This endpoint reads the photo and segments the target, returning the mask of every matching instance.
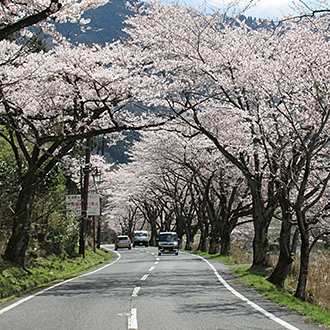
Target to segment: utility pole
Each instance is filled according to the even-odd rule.
[[[101,209],[100,211],[100,215],[98,217],[97,234],[97,248],[100,249],[101,247]],[[102,145],[100,149],[101,149],[101,155],[104,156],[105,152],[105,144],[106,140],[104,136],[102,138]],[[100,198],[100,209],[101,207],[101,196]]]
[[[91,147],[91,138],[89,137],[87,138],[87,142],[86,155],[85,164],[81,169],[82,180],[81,195],[81,205],[82,207],[81,212],[80,235],[79,254],[83,255],[83,258],[85,258],[85,237],[87,221],[87,215],[88,197],[88,193],[89,177],[90,169]]]

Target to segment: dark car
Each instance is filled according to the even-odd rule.
[[[159,256],[164,253],[165,254],[173,254],[178,255],[179,249],[179,241],[178,236],[176,232],[160,232],[158,240],[158,254]]]
[[[129,237],[125,235],[120,235],[122,236],[118,236],[115,242],[115,250],[117,250],[119,248],[128,248],[130,251],[131,247],[131,241]]]

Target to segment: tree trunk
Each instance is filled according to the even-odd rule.
[[[187,225],[186,228],[185,232],[186,234],[186,242],[185,247],[184,249],[188,251],[191,251],[193,246],[193,240],[194,236],[191,229],[191,226]]]
[[[219,238],[217,237],[211,237],[210,242],[209,250],[209,254],[215,254],[219,253],[220,247]]]
[[[201,207],[199,208],[196,207],[197,219],[198,223],[198,227],[200,231],[200,239],[199,243],[198,250],[202,252],[207,252],[207,241],[209,229],[209,224],[207,220],[206,221],[206,216],[204,210],[203,211],[203,206],[201,202],[200,202],[197,204]]]
[[[206,223],[204,227],[200,220],[199,226],[201,234],[200,236],[200,240],[198,248],[199,251],[203,252],[207,252],[207,242],[208,230],[208,226]]]
[[[271,283],[279,287],[284,288],[284,283],[287,277],[291,270],[293,259],[284,254],[280,253],[279,259],[275,269],[274,270],[267,280]]]
[[[278,204],[276,198],[274,197],[273,186],[272,182],[268,182],[268,204],[266,205],[262,195],[262,188],[261,177],[257,176],[254,178],[248,175],[247,177],[249,186],[252,196],[252,200],[253,206],[252,210],[253,218],[254,229],[253,248],[253,262],[252,267],[269,267],[268,258],[268,228],[273,216],[273,214]]]
[[[299,299],[303,301],[307,300],[306,299],[306,291],[308,275],[309,257],[309,247],[308,240],[302,239],[301,248],[300,266],[300,270],[298,284],[296,291],[294,296]]]
[[[292,258],[282,250],[281,249],[278,262],[274,270],[267,280],[271,283],[279,287],[284,288],[284,283],[289,273],[290,273],[293,261],[293,258]]]
[[[229,224],[225,227],[227,228],[224,228],[220,243],[220,254],[226,256],[224,255],[229,255],[231,247],[231,245],[230,228],[228,228]]]
[[[294,296],[302,301],[306,301],[306,289],[308,276],[309,258],[310,254],[309,239],[308,225],[306,223],[305,214],[301,211],[302,207],[297,202],[296,207],[296,211],[298,223],[299,231],[300,231],[301,245],[300,267],[299,278],[297,288]]]
[[[291,246],[291,240],[292,216],[291,209],[288,197],[288,191],[285,189],[280,189],[280,195],[279,200],[281,209],[282,217],[282,221],[280,235],[280,239],[279,243],[280,247],[279,259],[277,264],[274,270],[267,280],[273,284],[279,287],[283,288],[286,279],[291,270],[292,264],[294,260],[292,256],[295,251],[293,253]],[[295,240],[295,236],[294,234],[293,240]]]
[[[283,221],[282,224],[280,238],[280,250],[279,259],[277,264],[274,270],[267,280],[273,284],[277,286],[282,288],[284,287],[284,283],[287,277],[291,270],[292,264],[294,260],[290,249],[290,239],[291,225],[285,224]]]
[[[178,236],[181,240],[186,231],[185,230],[185,217],[178,212],[176,214],[176,227],[175,231],[177,232]],[[170,227],[166,230],[168,231],[172,231],[172,227]]]
[[[156,223],[153,221],[148,222],[150,223],[151,231],[151,235],[149,243],[152,246],[156,246],[157,244],[157,232]]]
[[[250,189],[252,187],[251,191],[253,198],[253,221],[254,227],[253,250],[253,262],[252,267],[259,267],[257,266],[265,267],[269,267],[268,258],[268,229],[275,209],[277,204],[274,198],[265,208],[265,203],[258,188],[261,189],[261,185],[255,184],[254,187],[251,183]],[[271,199],[270,194],[269,194],[268,198]]]
[[[268,262],[267,258],[268,254],[268,225],[269,227],[268,221],[266,222],[261,216],[261,219],[257,219],[254,223],[254,229],[255,231],[253,241],[253,262],[252,267],[263,266],[261,267],[266,267],[268,266]]]
[[[19,194],[17,201],[13,226],[12,233],[7,246],[3,259],[14,263],[24,267],[25,258],[25,254],[28,246],[29,240],[29,234],[31,227],[31,216],[36,185],[35,182],[35,175],[30,173],[26,177],[22,184],[22,188]]]
[[[192,241],[189,239],[187,239],[185,246],[185,250],[190,251],[192,250],[193,245],[193,241]]]

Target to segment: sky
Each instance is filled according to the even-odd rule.
[[[274,18],[281,17],[284,15],[282,14],[292,13],[292,9],[290,7],[291,3],[292,5],[292,0],[261,0],[256,6],[247,11],[246,10],[245,16],[249,16],[262,18],[269,17]]]
[[[294,14],[292,7],[293,0],[256,0],[257,2],[255,6],[248,10],[243,14],[246,16],[250,16],[260,18],[264,18],[268,17],[272,19],[281,18],[286,14]],[[205,2],[215,8],[219,9],[226,8],[230,2],[235,2],[232,0],[179,0],[179,4],[180,3],[184,5],[201,6]],[[315,0],[304,0],[304,2],[312,7],[314,2],[315,4]],[[240,0],[241,8],[249,2],[248,0]],[[299,0],[295,1],[299,3]]]

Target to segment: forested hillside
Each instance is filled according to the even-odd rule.
[[[97,8],[88,10],[83,14],[83,18],[90,22],[85,26],[80,26],[77,24],[68,23],[62,24],[58,24],[57,27],[58,31],[68,38],[68,40],[74,44],[83,43],[89,45],[95,43],[100,44],[104,44],[107,42],[111,42],[125,36],[125,34],[122,30],[124,26],[124,21],[126,16],[132,13],[126,6],[127,1],[119,0],[113,0],[105,5]]]
[[[66,23],[57,25],[57,30],[67,37],[69,41],[73,43],[73,44],[84,43],[88,45],[95,43],[104,45],[103,44],[116,40],[127,35],[122,30],[125,26],[124,21],[128,15],[134,14],[133,12],[127,8],[127,0],[113,0],[102,6],[95,9],[90,9],[83,14],[83,18],[90,22],[84,26],[79,26],[78,24]],[[248,26],[254,29],[263,28],[266,26],[273,26],[274,23],[266,20],[261,20],[253,17],[241,15],[238,19],[242,21],[245,20]],[[140,3],[136,0],[131,0],[130,3]]]

